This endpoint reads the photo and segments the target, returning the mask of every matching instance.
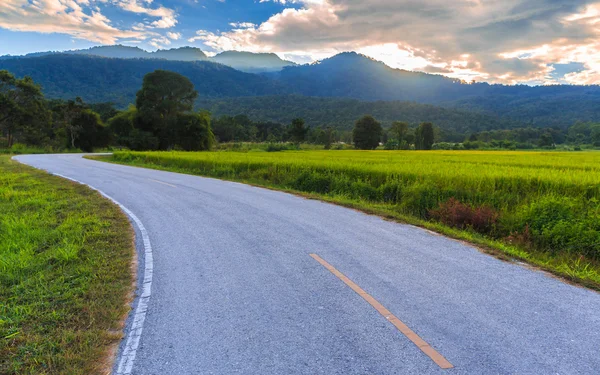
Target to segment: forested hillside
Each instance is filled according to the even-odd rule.
[[[311,97],[295,95],[281,96],[272,96],[210,99],[212,98],[201,98],[198,102],[198,106],[208,110],[216,116],[244,114],[257,121],[268,121],[280,123],[288,123],[295,118],[302,117],[309,126],[330,127],[341,130],[350,130],[357,118],[365,114],[371,114],[386,126],[399,120],[415,125],[421,122],[432,122],[449,133],[457,133],[462,134],[460,140],[464,139],[464,134],[486,130],[505,129],[527,126],[523,122],[468,111],[411,102],[392,101],[362,102],[354,99]]]
[[[263,95],[272,95],[286,92],[280,83],[260,75],[244,73],[223,65],[205,61],[189,62],[152,59],[120,59],[104,58],[80,55],[64,55],[59,54],[32,58],[19,58],[0,60],[0,69],[5,69],[19,77],[28,75],[41,85],[46,97],[66,99],[79,96],[86,102],[112,102],[122,108],[135,101],[135,94],[141,85],[144,75],[159,69],[177,72],[189,78],[193,83],[197,91],[203,96],[220,97]]]
[[[315,64],[284,67],[281,72],[261,74],[245,73],[211,61],[171,61],[155,59],[118,59],[80,55],[58,54],[35,57],[16,57],[0,60],[0,69],[6,69],[20,77],[28,75],[41,85],[46,96],[50,98],[72,98],[78,96],[89,102],[111,102],[121,109],[135,101],[135,92],[145,74],[158,69],[170,70],[189,77],[198,91],[200,98],[223,98],[284,95],[300,95],[312,97],[359,99],[362,103],[339,100],[315,101],[311,99],[263,98],[208,101],[200,104],[208,106],[218,113],[241,113],[243,108],[258,118],[278,121],[296,116],[303,117],[310,123],[338,125],[358,115],[359,110],[379,116],[387,122],[401,115],[406,117],[406,121],[416,122],[428,119],[470,130],[520,126],[553,127],[566,128],[578,122],[600,122],[600,86],[510,86],[481,83],[469,84],[443,76],[393,69],[382,63],[355,53],[343,53]],[[267,64],[286,64],[272,56],[251,55]],[[198,53],[193,49],[177,49],[166,53],[190,56]],[[396,101],[406,101],[441,106],[451,110],[429,107],[418,107]],[[227,55],[240,65],[247,56],[241,52]],[[365,103],[387,100],[391,103]],[[143,50],[133,49],[130,53],[138,53]],[[234,111],[233,105],[243,106]]]

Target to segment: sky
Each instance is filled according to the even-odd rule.
[[[391,67],[440,74],[472,81],[512,84],[600,84],[600,1],[574,0],[0,0],[0,54],[16,55],[51,50],[59,51],[103,45],[122,44],[152,50],[194,45],[211,54],[227,50],[276,53],[282,58],[300,63],[306,63],[326,58],[345,51],[355,51],[384,62]]]

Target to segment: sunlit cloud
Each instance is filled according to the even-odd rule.
[[[484,80],[503,83],[552,83],[552,64],[567,62],[584,62],[585,70],[568,74],[565,78],[568,82],[600,83],[598,57],[600,34],[600,1],[552,0],[458,0],[449,2],[445,0],[372,0],[368,2],[357,0],[286,1],[275,1],[290,6],[258,25],[221,32],[201,31],[189,41],[200,42],[213,52],[231,49],[259,52],[276,52],[283,56],[301,56],[304,62],[309,55],[314,61],[344,51],[358,51],[396,68],[426,71],[468,80]]]
[[[150,38],[159,38],[159,34],[150,29],[170,28],[177,23],[175,11],[161,6],[151,8],[149,6],[152,1],[145,0],[141,3],[135,0],[1,0],[0,5],[0,28],[16,31],[23,31],[45,33],[56,33],[69,35],[77,39],[82,39],[103,44],[114,44],[121,40],[141,41]],[[97,4],[116,6],[126,11],[149,16],[155,19],[144,23],[133,24],[130,28],[121,28],[114,25],[112,21],[103,14]]]

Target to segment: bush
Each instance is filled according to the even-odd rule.
[[[327,177],[320,174],[316,172],[305,172],[300,174],[292,184],[292,187],[297,190],[308,192],[314,192],[324,194],[329,193],[331,186],[331,180]]]
[[[287,144],[279,143],[269,143],[267,146],[266,151],[269,152],[278,152],[286,150],[290,149],[289,148]]]
[[[494,230],[499,216],[498,212],[489,207],[483,206],[475,208],[462,203],[454,198],[450,198],[446,203],[440,203],[439,208],[429,211],[431,218],[453,227],[461,229],[465,229],[470,228],[480,233],[489,234]]]

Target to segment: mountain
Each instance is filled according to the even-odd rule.
[[[54,54],[36,57],[15,57],[0,59],[0,69],[7,69],[19,76],[29,75],[42,85],[48,97],[71,98],[79,95],[87,101],[112,101],[123,107],[135,100],[135,93],[141,85],[143,75],[156,69],[165,69],[175,71],[189,77],[196,87],[201,97],[242,97],[262,95],[299,95],[313,97],[331,97],[355,99],[362,101],[407,101],[459,109],[484,115],[500,117],[535,126],[556,126],[565,128],[578,121],[589,121],[600,122],[600,86],[576,86],[562,85],[533,87],[521,85],[511,86],[482,83],[467,84],[459,80],[437,75],[394,69],[382,63],[356,53],[344,53],[314,64],[284,67],[281,71],[257,74],[245,73],[217,63],[212,59],[192,62],[151,59],[122,59],[66,54]],[[177,49],[163,52],[167,54],[201,56],[196,49]],[[105,53],[118,51],[136,54],[143,50],[129,47],[125,49],[107,49]],[[236,56],[257,56],[244,54],[232,54]],[[306,108],[306,113],[310,114],[311,108]]]
[[[104,58],[93,56],[62,54],[55,54],[34,58],[17,58],[0,60],[0,69],[6,69],[19,77],[28,75],[41,85],[45,95],[50,98],[73,98],[79,96],[87,102],[112,102],[121,107],[135,102],[135,94],[141,88],[144,75],[158,69],[173,71],[190,78],[201,96],[218,97],[247,96],[282,94],[286,91],[279,83],[261,75],[245,73],[223,65],[205,61],[188,62],[153,59],[126,59]]]
[[[158,50],[150,54],[152,58],[162,59],[176,61],[196,61],[207,60],[208,58],[204,52],[201,49],[192,47],[183,47],[179,48],[175,48],[167,50]]]
[[[279,71],[286,67],[292,66],[296,66],[296,64],[292,62],[280,59],[275,53],[256,53],[236,51],[227,51],[216,55],[210,59],[211,61],[223,64],[234,68],[241,71],[253,73],[272,72]]]
[[[0,60],[14,59],[17,58],[25,58],[38,57],[55,54],[60,53],[60,52],[51,51],[47,51],[45,52],[37,52],[19,56],[20,55],[4,55],[0,56]]]
[[[410,100],[426,102],[433,102],[462,95],[471,89],[458,80],[443,76],[409,71],[391,68],[383,63],[354,52],[342,53],[317,63],[285,68],[280,72],[272,76],[301,94],[313,96],[346,97],[364,100]]]
[[[199,61],[208,60],[232,67],[243,72],[255,73],[274,72],[279,71],[285,67],[297,65],[292,62],[280,59],[276,54],[270,53],[256,53],[232,51],[223,52],[211,58],[208,57],[201,49],[193,47],[184,47],[148,52],[140,48],[120,45],[113,45],[111,46],[98,46],[87,49],[75,50],[60,52],[49,51],[33,53],[21,56],[12,56],[10,55],[0,56],[0,60],[19,58],[25,58],[38,57],[57,54],[84,55],[111,58],[134,59],[161,59],[173,61]]]
[[[147,58],[151,55],[148,52],[138,47],[132,47],[120,45],[115,45],[113,46],[100,46],[94,47],[87,49],[66,51],[62,53],[76,55],[90,55],[111,58],[121,58],[125,59],[138,58]]]
[[[353,52],[340,54],[313,64],[285,68],[280,72],[270,75],[273,79],[277,80],[291,92],[309,96],[354,98],[365,101],[390,100],[412,101],[480,112],[490,115],[507,117],[536,126],[557,126],[566,127],[577,121],[600,121],[600,86],[554,85],[550,86],[502,85],[493,85],[485,83],[468,84],[461,81],[443,76],[391,68],[383,63]]]

